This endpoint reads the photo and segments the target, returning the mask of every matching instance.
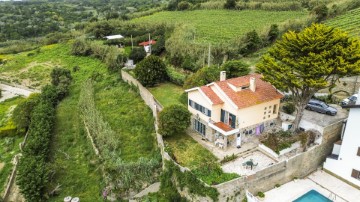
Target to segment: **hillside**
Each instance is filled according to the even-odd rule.
[[[324,23],[327,25],[332,26],[338,28],[339,28],[344,31],[348,32],[351,36],[355,36],[359,37],[360,35],[360,8],[358,8],[347,12],[344,14],[329,20]]]
[[[174,12],[166,11],[157,13],[152,15],[139,18],[132,20],[133,22],[140,23],[156,23],[177,24],[182,23],[189,24],[195,27],[195,40],[199,43],[217,43],[232,39],[236,37],[240,37],[253,30],[261,31],[271,25],[276,23],[278,24],[289,20],[302,19],[307,17],[308,13],[304,11],[283,11],[279,12],[275,11],[251,10],[238,11],[220,10],[196,10],[194,11],[172,11]]]

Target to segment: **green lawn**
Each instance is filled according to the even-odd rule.
[[[181,95],[184,93],[184,89],[180,86],[167,82],[169,83],[163,83],[155,87],[151,88],[149,88],[149,90],[158,101],[165,107],[175,104],[181,104],[180,100],[179,100]]]
[[[166,150],[170,153],[172,153],[178,163],[183,166],[187,167],[192,170],[195,175],[204,181],[209,184],[218,184],[238,177],[238,174],[233,174],[225,173],[221,170],[220,165],[217,161],[218,160],[211,152],[206,149],[187,134],[175,135],[177,136],[169,137],[165,138],[165,142],[167,146]]]
[[[352,36],[356,36],[359,37],[360,35],[360,8],[358,8],[347,12],[344,14],[329,20],[325,21],[325,24],[330,26],[335,27],[347,32]]]
[[[152,15],[139,18],[132,20],[133,22],[142,23],[166,23],[170,24],[181,23],[189,23],[195,27],[195,35],[194,33],[195,42],[203,43],[204,42],[208,43],[211,42],[213,43],[224,42],[233,38],[242,36],[246,33],[254,29],[258,31],[270,26],[271,24],[280,23],[288,20],[305,18],[308,14],[306,11],[274,11],[252,10],[237,11],[221,10],[195,10],[193,11],[167,11],[156,13]]]

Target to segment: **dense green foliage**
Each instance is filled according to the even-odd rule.
[[[228,61],[221,66],[221,70],[224,71],[226,71],[226,78],[228,78],[228,79],[242,76],[246,75],[250,73],[250,70],[249,65],[245,64],[243,61],[239,60],[231,60],[233,61]]]
[[[13,117],[12,117],[16,126],[19,131],[23,131],[21,130],[27,131],[31,121],[31,114],[34,108],[37,104],[39,100],[39,94],[31,94],[28,98],[24,100],[16,106],[13,113]]]
[[[145,58],[146,57],[146,53],[143,47],[134,47],[131,51],[131,52],[129,56],[129,58],[133,60],[135,64],[139,62]]]
[[[263,44],[262,40],[258,34],[255,30],[248,32],[245,37],[244,44],[241,44],[240,53],[246,56],[247,55],[248,55],[255,52],[260,49],[263,45]]]
[[[188,110],[187,108],[182,105],[171,105],[173,106],[166,107],[160,112],[159,117],[159,133],[163,135],[164,136],[172,136],[178,134],[184,133],[187,128],[189,127],[191,114]]]
[[[95,21],[103,19],[108,20],[114,18],[128,18],[131,13],[135,11],[141,11],[161,6],[161,0],[154,0],[150,1],[144,0],[133,0],[129,1],[125,0],[113,1],[93,1],[89,0],[79,1],[58,1],[54,2],[49,0],[50,1],[33,1],[11,2],[0,2],[0,28],[0,42],[13,39],[20,39],[43,36],[49,33],[59,31],[64,32],[73,29],[77,23],[89,21]]]
[[[262,60],[257,66],[257,71],[264,75],[264,80],[269,82],[280,90],[289,91],[293,94],[296,107],[298,112],[294,123],[294,128],[297,129],[302,116],[304,108],[310,99],[318,90],[326,88],[333,87],[339,78],[360,73],[360,45],[359,41],[353,40],[345,33],[337,29],[334,29],[321,24],[314,24],[299,33],[291,32],[284,34],[281,40],[276,42],[275,44],[262,59]]]
[[[139,63],[137,65],[134,71],[135,75],[139,81],[139,82],[145,86],[149,86],[150,87],[167,80],[168,76],[166,71],[166,67],[164,63],[159,57],[151,55],[143,60]]]
[[[189,89],[195,87],[201,86],[219,80],[220,76],[220,70],[218,67],[214,66],[209,66],[211,67],[204,67],[199,70],[198,71],[187,78],[184,84],[184,89]]]
[[[55,122],[55,104],[58,102],[57,97],[57,91],[55,86],[47,86],[42,89],[42,93],[37,104],[34,108],[31,114],[31,120],[29,128],[28,137],[27,141],[23,150],[23,154],[18,167],[17,183],[20,187],[20,191],[27,201],[46,201],[46,185],[49,179],[49,170],[47,165],[50,143],[53,129]]]

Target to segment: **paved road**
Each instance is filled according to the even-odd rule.
[[[0,83],[0,88],[2,92],[2,97],[0,98],[0,102],[2,102],[7,99],[18,96],[23,96],[28,97],[31,93],[35,92],[39,92],[38,91],[27,89],[24,87],[16,87]]]

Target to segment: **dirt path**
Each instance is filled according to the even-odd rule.
[[[3,96],[0,98],[0,102],[1,102],[7,99],[21,95],[20,96],[28,97],[31,93],[37,92],[39,92],[35,90],[31,90],[21,86],[16,87],[1,83],[0,82],[0,87]]]

